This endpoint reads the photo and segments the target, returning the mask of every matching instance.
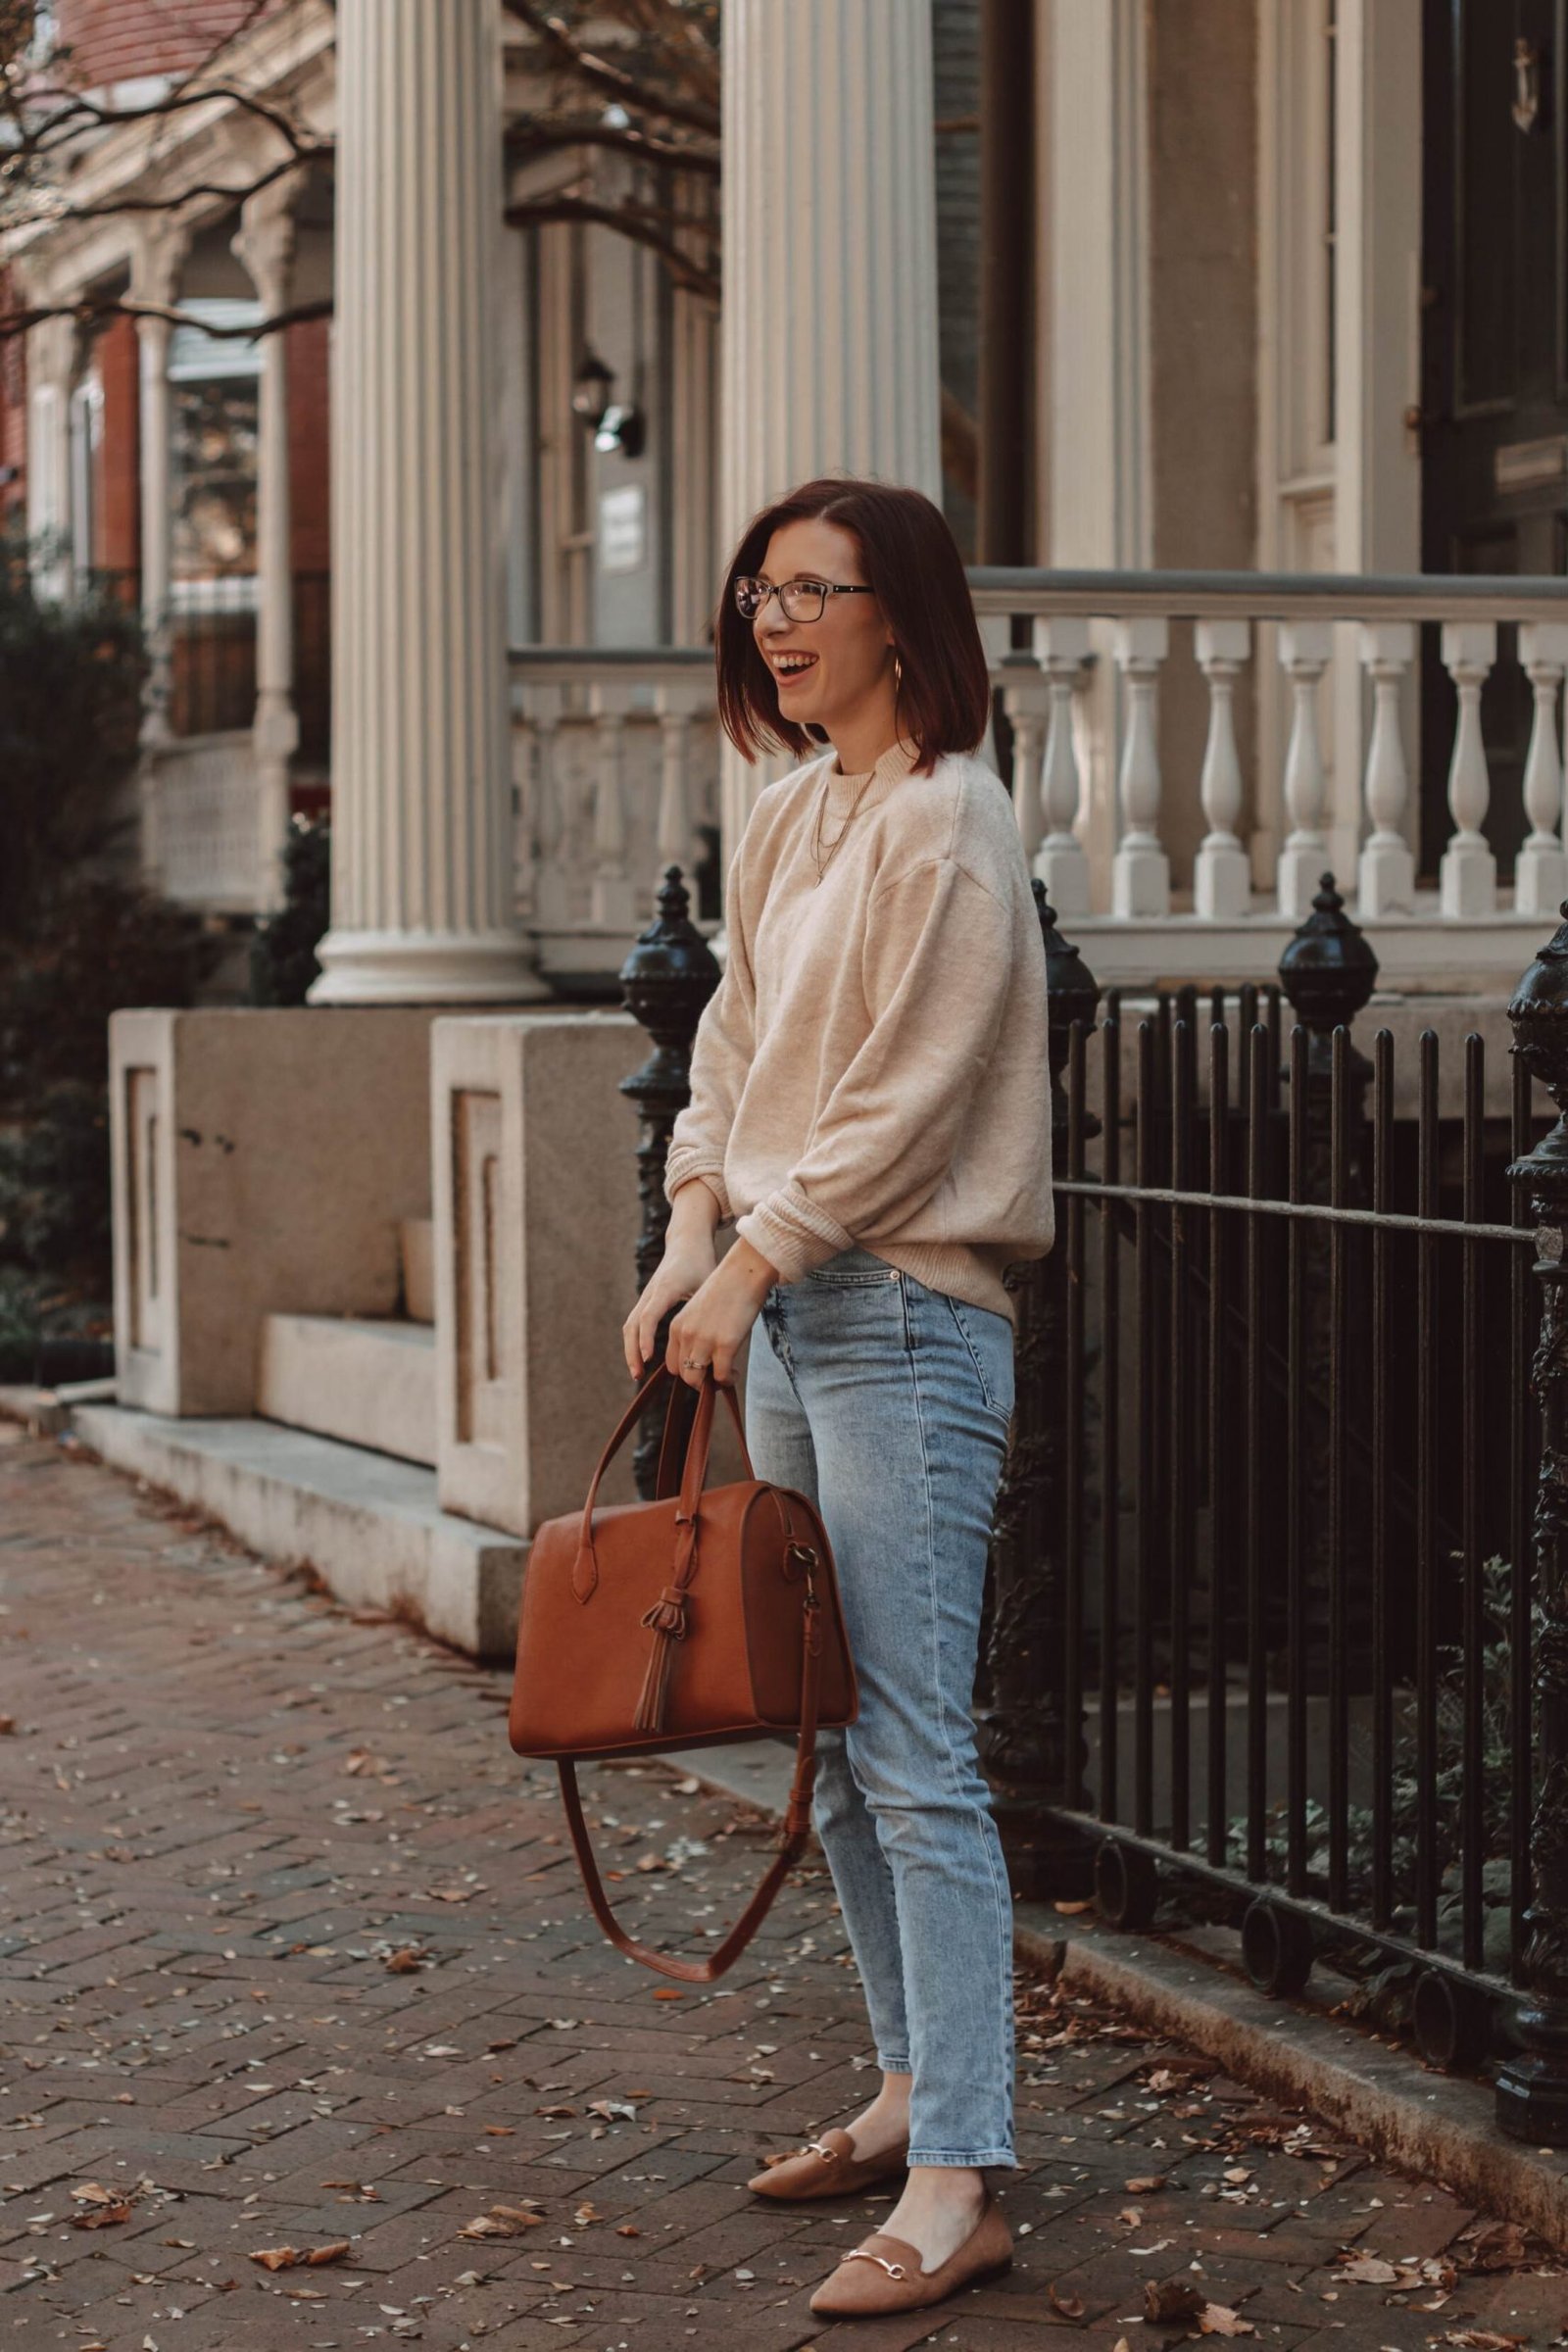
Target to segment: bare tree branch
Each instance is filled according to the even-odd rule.
[[[715,140],[720,134],[719,109],[710,103],[689,100],[668,92],[654,92],[638,77],[582,46],[560,18],[548,16],[535,0],[502,0],[506,10],[526,24],[567,72],[589,86],[604,90],[629,109],[645,112],[653,111]]]
[[[624,153],[639,161],[692,172],[716,178],[721,169],[716,151],[660,138],[631,126],[623,127],[598,121],[590,122],[559,122],[542,118],[527,118],[508,129],[507,148],[514,155],[550,151],[578,145],[597,147]]]
[[[519,201],[508,207],[505,217],[511,226],[552,221],[578,221],[608,227],[658,254],[663,261],[675,284],[717,306],[720,291],[717,271],[687,254],[670,236],[661,231],[657,221],[669,216],[612,206],[572,195],[555,194],[537,199]]]
[[[51,319],[70,318],[85,328],[113,317],[161,319],[173,326],[191,326],[214,338],[258,340],[295,324],[331,317],[334,308],[331,298],[321,298],[290,307],[259,322],[248,324],[220,324],[172,306],[133,302],[127,298],[105,295],[84,297],[76,301],[25,306],[0,311],[0,346]]]

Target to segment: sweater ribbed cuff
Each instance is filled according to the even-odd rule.
[[[811,1201],[799,1186],[790,1182],[774,1191],[737,1221],[737,1236],[750,1242],[775,1268],[781,1281],[789,1284],[839,1252],[855,1246],[853,1236]]]
[[[725,1181],[722,1159],[689,1146],[671,1150],[667,1154],[663,1185],[664,1197],[672,1203],[676,1193],[682,1185],[698,1177],[710,1187],[718,1202],[721,1222],[730,1222],[734,1215]]]

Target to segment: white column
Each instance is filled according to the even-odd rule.
[[[1364,797],[1369,833],[1360,853],[1358,874],[1358,911],[1361,921],[1396,911],[1411,911],[1414,901],[1414,858],[1402,831],[1408,793],[1408,776],[1401,735],[1400,690],[1415,655],[1415,630],[1411,622],[1363,623],[1360,632],[1360,660],[1374,686],[1374,717],[1365,764]]]
[[[1168,621],[1162,617],[1116,622],[1114,635],[1115,657],[1127,694],[1119,780],[1119,817],[1121,832],[1112,866],[1112,912],[1118,916],[1164,915],[1169,912],[1169,863],[1159,841],[1158,826],[1162,785],[1156,727],[1158,674],[1168,650]]]
[[[1078,617],[1056,617],[1034,622],[1034,650],[1050,685],[1050,718],[1041,777],[1041,798],[1046,834],[1035,860],[1035,872],[1043,880],[1055,912],[1063,918],[1090,912],[1090,864],[1075,830],[1081,801],[1081,782],[1074,738],[1076,692],[1090,649],[1089,623]]]
[[[1563,772],[1557,722],[1557,704],[1568,660],[1568,625],[1527,623],[1519,626],[1519,658],[1534,691],[1534,718],[1521,794],[1532,831],[1518,853],[1515,868],[1514,904],[1517,912],[1544,916],[1555,913],[1568,886],[1568,866],[1558,829],[1562,806]]]
[[[1480,693],[1495,662],[1496,630],[1494,622],[1445,623],[1442,630],[1442,657],[1458,692],[1458,712],[1448,779],[1448,806],[1455,829],[1442,858],[1440,872],[1441,909],[1446,918],[1490,915],[1495,908],[1495,859],[1481,831],[1490,805],[1490,780],[1480,719]]]
[[[259,393],[256,665],[257,699],[252,734],[257,774],[257,869],[261,906],[275,906],[282,898],[282,857],[288,826],[290,761],[300,735],[294,700],[294,654],[287,349],[282,331],[263,335]],[[255,285],[266,319],[287,311],[293,286],[295,183],[291,178],[273,182],[247,201],[232,248]]]
[[[172,558],[172,406],[167,365],[172,328],[167,318],[139,317],[136,321],[139,349],[139,416],[141,595],[149,662],[144,697],[142,742],[151,749],[170,740],[169,708],[172,681],[172,634],[171,606]],[[190,232],[166,216],[153,216],[144,223],[132,261],[130,292],[133,305],[145,303],[167,310],[174,303]]]
[[[67,595],[72,573],[72,528],[70,405],[76,361],[76,328],[71,318],[54,318],[31,328],[26,340],[28,402],[27,436],[27,528],[34,584],[40,596],[58,600]],[[24,298],[46,300],[44,290],[28,287]]]
[[[1325,621],[1284,624],[1279,631],[1280,662],[1292,682],[1293,713],[1284,776],[1284,798],[1292,828],[1280,853],[1277,881],[1279,914],[1298,923],[1307,918],[1330,857],[1327,836],[1327,784],[1318,726],[1318,687],[1333,651],[1332,628]]]
[[[1243,782],[1234,725],[1234,682],[1250,650],[1250,625],[1245,620],[1199,621],[1196,631],[1196,657],[1208,682],[1210,697],[1209,722],[1200,788],[1201,804],[1209,829],[1197,855],[1194,883],[1195,911],[1200,918],[1229,920],[1249,913],[1250,903],[1250,865],[1236,830],[1243,803]]]
[[[723,243],[721,532],[726,557],[751,514],[769,499],[824,472],[871,474],[941,497],[931,6],[924,0],[725,0],[722,55]],[[756,790],[765,778],[725,746],[722,790],[723,859],[726,872]]]
[[[332,921],[312,1001],[327,1004],[514,1002],[542,994],[515,923],[498,412],[500,385],[497,308],[501,216],[500,41],[496,0],[339,0],[335,374],[332,423],[333,523]]]

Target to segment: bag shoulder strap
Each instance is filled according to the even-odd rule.
[[[566,1821],[593,1914],[606,1936],[628,1957],[660,1973],[686,1983],[709,1984],[720,1977],[747,1946],[767,1914],[790,1869],[803,1851],[808,1835],[815,1769],[814,1746],[818,1716],[821,1656],[821,1603],[810,1568],[806,1576],[801,1714],[794,1774],[777,1853],[745,1909],[714,1951],[699,1962],[667,1955],[634,1937],[616,1920],[602,1883],[582,1807],[573,1760],[557,1758]]]

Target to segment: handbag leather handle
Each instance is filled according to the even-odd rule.
[[[577,1557],[571,1582],[578,1601],[587,1602],[598,1583],[598,1565],[593,1543],[593,1518],[604,1474],[662,1383],[674,1378],[662,1362],[632,1400],[599,1459],[585,1500]],[[683,1516],[692,1516],[706,1480],[715,1393],[720,1387],[710,1370],[705,1375],[697,1404],[697,1416],[688,1442],[680,1509]],[[755,1477],[748,1449],[743,1420],[732,1383],[721,1386],[737,1435],[747,1477]],[[689,1507],[685,1499],[686,1487],[696,1469],[695,1498]],[[669,1446],[668,1417],[661,1463]],[[671,1397],[671,1415],[680,1398]]]
[[[665,1954],[636,1938],[616,1920],[602,1883],[583,1811],[572,1759],[557,1758],[565,1815],[591,1909],[604,1935],[628,1957],[662,1974],[691,1984],[709,1984],[723,1974],[749,1943],[768,1912],[788,1873],[804,1849],[808,1835],[815,1771],[814,1746],[818,1715],[821,1649],[820,1603],[808,1574],[804,1610],[801,1714],[794,1772],[779,1849],[743,1912],[712,1953],[700,1962]]]

